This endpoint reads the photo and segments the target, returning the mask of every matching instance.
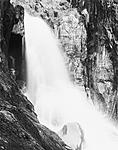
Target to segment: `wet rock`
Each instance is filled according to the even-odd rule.
[[[70,72],[71,76],[76,84],[82,85],[84,84],[83,77],[83,66],[82,62],[86,59],[87,55],[86,41],[87,36],[85,27],[83,21],[82,15],[79,14],[79,12],[77,12],[77,9],[72,9],[67,11],[62,15],[60,25],[58,28],[59,35],[58,35],[61,42],[62,46],[67,58],[65,59],[67,64],[67,66]]]
[[[115,117],[117,120],[117,98],[118,100],[117,93],[117,84],[118,80],[117,75],[117,71],[118,57],[117,53],[118,49],[118,44],[116,39],[117,35],[116,36],[117,28],[117,12],[116,10],[118,5],[113,1],[105,1],[99,2],[101,1],[92,2],[89,0],[85,1],[85,6],[87,9],[90,17],[88,25],[86,28],[88,37],[87,40],[87,52],[86,67],[87,71],[86,72],[88,77],[87,81],[88,81],[87,85],[91,91],[91,96],[94,102],[95,103],[99,104],[104,110],[106,112],[112,117]]]
[[[63,128],[59,131],[58,135],[62,138],[64,142],[68,145],[74,150],[79,150],[83,149],[84,145],[84,136],[83,131],[79,124],[75,122],[71,123],[69,123],[63,126]]]
[[[34,107],[33,106],[23,94],[22,96],[22,94],[17,86],[17,85],[12,78],[10,78],[9,74],[2,72],[0,72],[0,123],[0,147],[1,149],[10,150],[31,150],[29,149],[36,150],[40,149],[43,150],[67,150],[66,146],[62,140],[53,132],[44,126],[40,124],[34,111]]]

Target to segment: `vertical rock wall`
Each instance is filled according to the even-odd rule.
[[[118,87],[118,34],[118,30],[117,9],[118,5],[116,2],[108,0],[104,1],[97,0],[93,1],[91,0],[87,0],[85,3],[85,7],[86,7],[90,16],[90,19],[87,27],[86,28],[88,37],[87,38],[87,57],[86,64],[88,80],[87,86],[90,88],[93,101],[96,103],[96,101],[104,108],[106,112],[107,112],[113,117],[117,118],[117,113],[118,93],[117,95]]]
[[[0,50],[1,48],[0,55],[0,61],[2,69],[6,72],[8,71],[8,62],[7,64],[8,52],[9,42],[11,31],[13,27],[14,21],[14,16],[15,14],[13,6],[10,4],[9,0],[2,0],[0,3],[1,4],[0,23]]]
[[[84,84],[83,75],[83,71],[84,67],[82,63],[85,59],[87,54],[86,41],[87,36],[86,31],[83,20],[82,16],[77,12],[77,9],[71,9],[64,13],[61,19],[59,29],[59,38],[61,42],[63,49],[66,55],[67,56],[66,61],[69,71],[71,75],[71,76],[76,84],[82,85]]]

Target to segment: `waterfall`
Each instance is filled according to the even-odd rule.
[[[58,41],[51,30],[49,26],[40,18],[31,16],[25,11],[24,22],[25,30],[26,48],[27,70],[27,80],[28,82],[27,91],[29,99],[34,103],[35,109],[41,123],[58,133],[58,132],[63,126],[69,122],[78,122],[82,128],[84,133],[86,143],[85,150],[114,150],[118,149],[118,133],[117,129],[106,119],[104,117],[101,113],[97,112],[94,107],[89,103],[84,90],[77,87],[72,84],[69,78],[68,73],[64,64],[63,55],[62,57],[62,52],[59,48]]]

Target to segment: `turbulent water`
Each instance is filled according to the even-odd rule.
[[[95,110],[93,106],[89,104],[88,100],[85,93],[82,89],[75,87],[71,82],[68,76],[64,63],[61,51],[58,47],[58,42],[49,27],[42,19],[37,17],[33,17],[29,15],[25,12],[24,22],[25,28],[26,47],[26,51],[28,82],[28,96],[34,104],[36,112],[38,115],[40,122],[56,132],[58,132],[63,126],[69,122],[78,122],[82,128],[84,133],[85,140],[86,146],[83,148],[86,150],[118,150],[118,140],[117,131],[114,126],[113,126],[99,113]]]

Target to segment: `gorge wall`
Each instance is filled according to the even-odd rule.
[[[74,0],[70,1],[62,0],[64,1],[45,1],[40,1],[34,0],[32,1],[12,0],[12,3],[23,6],[24,8],[28,10],[31,15],[41,16],[51,27],[60,41],[60,45],[64,51],[64,55],[68,70],[70,71],[70,75],[75,84],[78,84],[79,86],[84,85],[85,89],[90,95],[95,105],[107,113],[113,118],[117,120],[118,100],[118,93],[117,95],[118,87],[118,36],[118,1],[116,0],[82,0],[78,1]]]

